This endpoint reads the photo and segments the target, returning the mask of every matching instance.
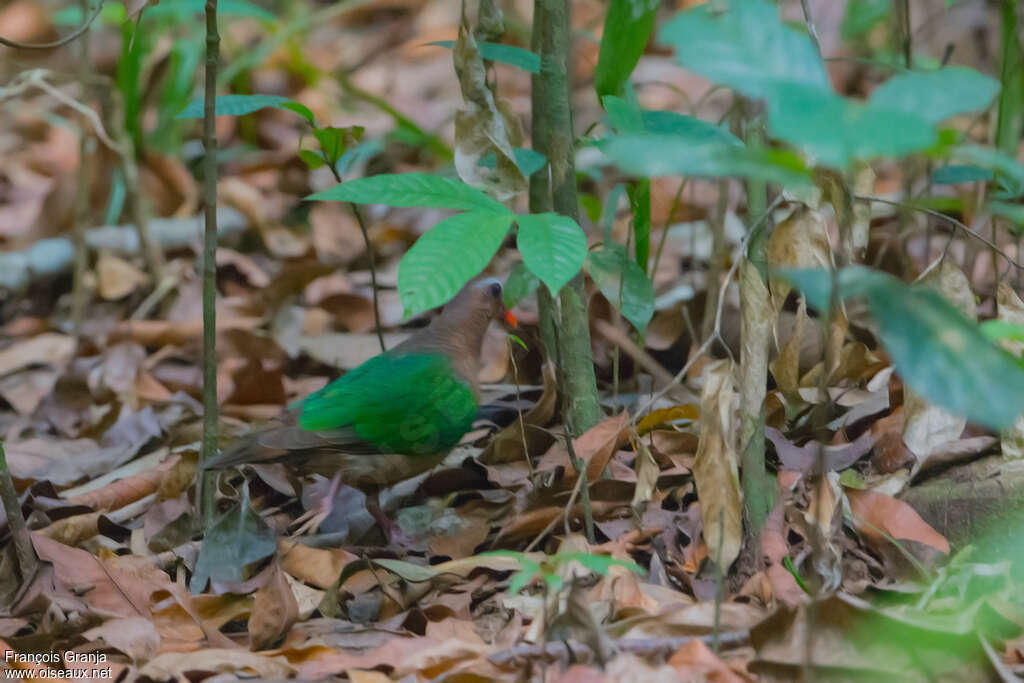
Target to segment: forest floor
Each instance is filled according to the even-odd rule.
[[[126,43],[104,13],[83,63],[75,45],[39,54],[0,48],[0,307],[0,434],[42,568],[19,589],[12,544],[2,553],[0,649],[24,654],[74,651],[108,670],[77,678],[162,681],[344,677],[353,680],[794,680],[800,676],[882,676],[886,680],[985,680],[1024,671],[1020,577],[1011,572],[1013,530],[996,526],[992,541],[964,534],[980,509],[949,481],[1003,481],[987,502],[1016,491],[1019,474],[998,456],[1000,435],[967,425],[910,395],[854,309],[825,383],[821,326],[790,303],[779,318],[765,410],[769,465],[778,490],[758,547],[743,551],[724,577],[709,559],[740,551],[732,362],[739,357],[739,317],[733,263],[749,219],[736,190],[720,199],[718,183],[652,180],[652,245],[664,239],[652,271],[657,309],[641,345],[596,286],[588,285],[591,334],[605,420],[574,441],[573,453],[589,465],[589,512],[581,502],[553,380],[544,368],[535,296],[516,303],[522,348],[495,325],[484,341],[481,418],[439,468],[384,492],[383,506],[402,532],[397,543],[385,544],[360,491],[343,485],[318,536],[293,538],[288,529],[326,482],[292,479],[283,465],[262,465],[220,475],[216,496],[223,515],[203,539],[194,505],[201,424],[200,124],[173,117],[192,96],[203,42],[193,29],[152,16],[147,39]],[[244,117],[219,117],[218,380],[222,446],[378,352],[369,261],[359,227],[344,204],[302,200],[336,182],[327,169],[310,170],[297,154],[311,136],[295,113],[269,107]],[[224,89],[283,95],[306,104],[320,122],[367,129],[347,176],[450,168],[454,113],[462,101],[449,50],[427,43],[456,39],[459,4],[451,0],[368,0],[343,11],[331,4],[293,3],[273,23],[243,15],[224,18]],[[881,207],[872,216],[871,260],[912,280],[945,248],[958,265],[936,271],[991,318],[995,283],[988,249],[920,223],[909,239],[896,231],[905,217]],[[366,207],[385,342],[390,348],[430,316],[404,317],[396,287],[398,262],[411,244],[446,214],[442,210]],[[652,50],[634,72],[644,106],[720,117],[731,99]],[[604,4],[573,2],[576,132],[603,118],[591,88]],[[0,7],[0,34],[40,42],[66,31],[37,0],[15,0]],[[498,63],[498,89],[514,115],[529,121],[530,74]],[[166,260],[158,274],[132,236],[131,204],[141,199]],[[783,203],[776,221],[802,240],[827,234],[829,218]],[[80,335],[74,334],[73,227],[89,228]],[[959,61],[990,70],[966,24],[934,37],[935,51],[954,41]],[[604,199],[618,179],[580,157],[584,193]],[[528,45],[529,3],[519,0],[507,9],[508,41]],[[95,125],[118,141],[133,137],[138,153],[138,187]],[[869,72],[838,62],[831,75],[849,94],[870,90]],[[871,193],[899,197],[904,168],[881,164]],[[821,10],[819,31],[837,54],[840,11]],[[614,240],[626,243],[630,218],[625,197],[607,224]],[[104,103],[80,147],[78,101]],[[515,249],[503,249],[487,271],[505,279],[518,263]],[[59,663],[5,661],[40,678]],[[722,486],[696,491],[697,461],[718,463],[699,475]],[[712,231],[722,220],[728,255],[712,252]],[[711,298],[730,276],[717,330]],[[117,73],[134,49],[141,79]],[[600,242],[603,226],[586,224],[591,243]],[[813,475],[822,451],[827,474]],[[699,345],[713,331],[722,343]]]

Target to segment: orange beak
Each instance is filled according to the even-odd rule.
[[[510,311],[506,309],[504,315],[504,319],[508,324],[514,328],[518,327],[518,322],[515,316]]]

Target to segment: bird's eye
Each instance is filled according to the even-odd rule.
[[[500,283],[494,283],[489,286],[489,291],[491,295],[495,298],[499,298],[501,296],[502,290]]]

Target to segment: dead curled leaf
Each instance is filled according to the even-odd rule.
[[[285,573],[281,570],[278,560],[271,565],[271,574],[269,579],[255,594],[252,610],[248,625],[251,650],[255,651],[267,649],[286,634],[298,617],[298,605]]]
[[[709,557],[725,571],[739,555],[742,539],[742,514],[733,422],[735,393],[732,387],[732,367],[729,361],[717,361],[708,368],[705,375],[705,384],[701,397],[700,439],[693,471],[704,524],[703,533],[708,549]]]
[[[512,118],[500,109],[495,96],[486,81],[486,70],[464,9],[458,37],[453,52],[454,63],[465,105],[456,114],[455,128],[456,132],[455,165],[460,178],[468,184],[487,190],[500,200],[506,200],[526,190],[526,181],[515,160],[513,146],[518,130]],[[485,156],[493,153],[495,157],[494,168],[487,168],[480,163]]]
[[[882,533],[896,540],[910,540],[919,542],[949,554],[950,548],[948,540],[926,523],[916,511],[907,503],[879,492],[870,490],[858,490],[847,488],[846,493],[858,531],[872,544],[879,545],[892,543]]]

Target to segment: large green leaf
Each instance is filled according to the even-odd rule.
[[[174,16],[182,20],[191,19],[193,14],[202,14],[205,10],[205,0],[162,0],[161,2],[148,5],[143,13],[143,18],[153,18],[161,16]],[[275,15],[252,3],[241,0],[218,0],[217,15],[250,17],[272,22],[277,20]]]
[[[932,173],[931,182],[937,185],[947,185],[971,182],[990,181],[995,177],[991,170],[976,165],[964,164],[951,164],[935,169]]]
[[[478,190],[461,181],[424,173],[405,173],[401,174],[381,174],[346,182],[308,196],[310,200],[344,201],[357,203],[381,204],[399,207],[425,207],[483,211],[493,213],[511,213],[504,205]]]
[[[300,114],[313,124],[313,114],[307,107],[286,97],[274,95],[258,94],[250,95],[226,95],[218,96],[215,101],[215,116],[221,116],[226,115],[239,116],[254,112],[263,108],[272,107],[290,110]],[[204,99],[194,99],[177,115],[177,119],[204,118]]]
[[[517,220],[519,228],[517,242],[525,264],[548,288],[552,295],[556,295],[565,284],[581,270],[585,259],[587,248],[586,238],[579,226],[570,218],[553,213],[519,216]]]
[[[452,216],[441,221],[417,240],[401,260],[398,272],[398,286],[400,298],[407,314],[417,313],[442,305],[452,298],[466,283],[486,266],[500,246],[515,217],[511,212],[470,211]]]
[[[642,333],[653,316],[655,307],[653,285],[644,272],[628,255],[626,251],[621,245],[612,243],[599,250],[591,252],[587,257],[587,270],[605,297],[636,329]]]
[[[242,581],[244,567],[273,553],[277,546],[275,533],[253,509],[249,501],[248,487],[244,487],[241,501],[214,521],[206,531],[190,585],[191,593],[201,592],[209,579],[228,581]]]
[[[596,90],[599,97],[607,95],[619,95],[642,54],[654,29],[658,2],[649,0],[611,0],[605,19],[597,65],[594,77]]]
[[[789,83],[777,83],[769,102],[769,124],[774,134],[792,144],[812,158],[814,163],[844,169],[855,159],[868,159],[879,156],[893,157],[926,148],[934,144],[936,136],[933,126],[915,114],[892,110],[880,109],[870,104],[864,104],[822,90]]]
[[[810,172],[799,157],[791,153],[762,148],[757,150],[725,143],[692,141],[680,136],[641,134],[637,135],[614,135],[599,141],[598,146],[611,161],[626,172],[644,177],[666,175],[687,175],[713,177],[747,177],[785,185],[805,185],[810,183]]]
[[[697,142],[717,142],[741,147],[742,142],[728,131],[704,120],[670,111],[640,109],[633,100],[626,98],[608,95],[602,98],[602,103],[607,113],[609,125],[621,133],[632,134],[648,134],[678,136],[687,140]]]
[[[530,73],[536,74],[540,72],[541,62],[540,56],[531,51],[515,46],[483,41],[478,41],[477,46],[483,59],[506,64],[517,67]],[[432,45],[453,49],[455,44],[454,40],[445,40],[428,43]]]
[[[778,82],[798,83],[824,92],[831,92],[831,86],[823,64],[808,36],[784,25],[774,4],[760,0],[731,0],[703,4],[680,13],[661,29],[659,36],[661,40],[674,46],[678,60],[682,65],[712,81],[734,88],[752,97],[770,98]]]
[[[956,114],[978,110],[988,106],[999,91],[999,82],[970,68],[959,66],[949,66],[932,72],[908,72],[893,76],[872,92],[869,103],[873,107],[909,113],[920,117],[932,124],[936,124]]]
[[[839,272],[837,278],[841,297],[864,297],[877,323],[882,342],[907,386],[935,403],[976,423],[997,429],[1009,426],[1024,412],[1024,371],[1011,356],[988,340],[976,324],[966,318],[939,294],[927,287],[907,285],[887,274],[860,267],[848,267]],[[811,305],[823,310],[828,305],[832,283],[831,274],[823,270],[786,271],[782,274],[804,293]]]
[[[512,271],[506,279],[503,289],[503,301],[507,308],[513,307],[536,290],[541,283],[539,279],[524,263],[519,263]]]

